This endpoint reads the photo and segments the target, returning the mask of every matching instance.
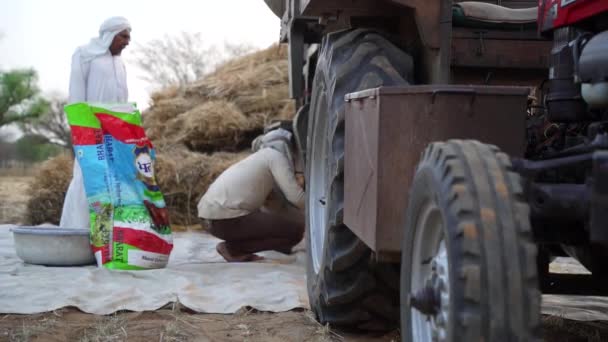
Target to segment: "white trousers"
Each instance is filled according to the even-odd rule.
[[[81,228],[90,229],[90,221],[89,208],[85,190],[83,177],[81,169],[77,160],[74,161],[73,177],[68,188],[64,202],[60,223],[60,227],[65,228]]]

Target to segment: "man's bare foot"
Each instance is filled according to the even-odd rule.
[[[253,262],[263,260],[264,258],[255,254],[251,253],[239,254],[234,254],[230,253],[227,247],[225,242],[220,242],[216,247],[217,252],[228,262]]]

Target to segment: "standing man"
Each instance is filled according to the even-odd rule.
[[[254,253],[269,250],[273,250],[290,255],[292,248],[303,238],[304,224],[296,218],[263,209],[271,193],[278,192],[293,206],[299,209],[304,208],[304,193],[302,180],[297,179],[294,170],[293,145],[291,133],[283,129],[277,129],[253,141],[253,154],[228,168],[213,182],[198,204],[198,216],[208,222],[210,234],[225,241],[219,243],[216,248],[218,253],[228,262],[244,262],[261,260],[262,258]]]
[[[120,56],[122,51],[130,42],[131,25],[124,17],[112,17],[103,22],[99,30],[99,37],[91,39],[88,44],[78,47],[72,57],[69,93],[69,103],[81,102],[96,103],[124,103],[128,101],[128,95],[126,75],[126,70]],[[74,161],[73,177],[66,194],[60,223],[60,227],[71,228],[86,228],[90,227],[88,203],[81,170],[77,160]]]

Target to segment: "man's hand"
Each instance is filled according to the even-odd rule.
[[[303,189],[305,189],[305,178],[303,173],[296,173],[295,175],[297,184]]]

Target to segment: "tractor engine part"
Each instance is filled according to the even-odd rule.
[[[549,88],[546,100],[548,119],[552,122],[578,122],[583,121],[586,117],[587,110],[586,105],[581,96],[581,88],[580,84],[575,83],[575,71],[577,60],[575,60],[575,52],[579,31],[570,27],[557,29],[554,35],[554,45],[551,53],[551,57],[549,77]]]
[[[582,51],[579,62],[579,76],[582,82],[582,96],[588,105],[592,108],[608,108],[608,31],[605,31],[591,38]]]
[[[591,204],[590,241],[604,245],[608,245],[608,229],[606,229],[606,222],[608,222],[608,151],[598,151],[593,154],[592,180]]]

